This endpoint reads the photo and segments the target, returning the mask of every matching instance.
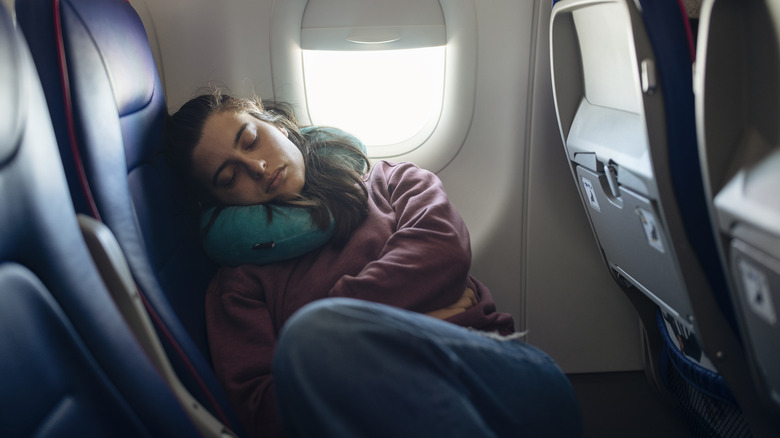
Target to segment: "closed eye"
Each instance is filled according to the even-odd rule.
[[[250,151],[256,148],[259,140],[259,136],[255,136],[253,140],[250,142],[244,147],[244,151]]]
[[[221,188],[230,188],[235,182],[237,174],[237,170],[235,166],[229,168],[224,168],[219,174],[216,179],[216,187]]]

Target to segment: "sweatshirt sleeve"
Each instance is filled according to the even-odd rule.
[[[284,435],[281,428],[271,372],[274,350],[276,346],[276,335],[271,317],[266,303],[255,297],[233,290],[220,288],[220,279],[221,275],[240,275],[232,270],[228,273],[220,272],[210,286],[206,298],[207,319],[211,354],[215,372],[237,412],[247,433],[251,436],[279,437]]]
[[[358,298],[391,305],[419,312],[428,312],[449,306],[460,298],[466,287],[471,260],[470,240],[467,229],[460,215],[449,201],[441,182],[436,175],[409,163],[393,165],[379,162],[368,182],[373,201],[382,214],[395,216],[395,229],[385,244],[378,258],[370,262],[356,275],[342,277],[330,291],[330,296]]]

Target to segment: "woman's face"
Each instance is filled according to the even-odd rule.
[[[301,151],[289,140],[285,129],[257,119],[247,113],[219,112],[211,115],[205,122],[200,141],[195,147],[193,153],[193,174],[198,183],[219,202],[228,205],[249,205],[269,202],[283,195],[299,194],[304,186],[305,178],[305,167]]]

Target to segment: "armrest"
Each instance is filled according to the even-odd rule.
[[[102,223],[79,213],[78,220],[83,236],[93,259],[115,303],[140,344],[179,400],[182,406],[205,438],[220,438],[235,437],[234,433],[217,420],[208,410],[202,407],[181,383],[170,364],[142,301],[123,253],[112,232]]]

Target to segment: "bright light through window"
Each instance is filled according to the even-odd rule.
[[[303,50],[305,84],[309,113],[313,124],[338,127],[357,136],[369,147],[374,146],[392,145],[408,140],[436,121],[440,115],[443,95],[445,48],[441,46],[412,49],[373,51],[339,51]]]

